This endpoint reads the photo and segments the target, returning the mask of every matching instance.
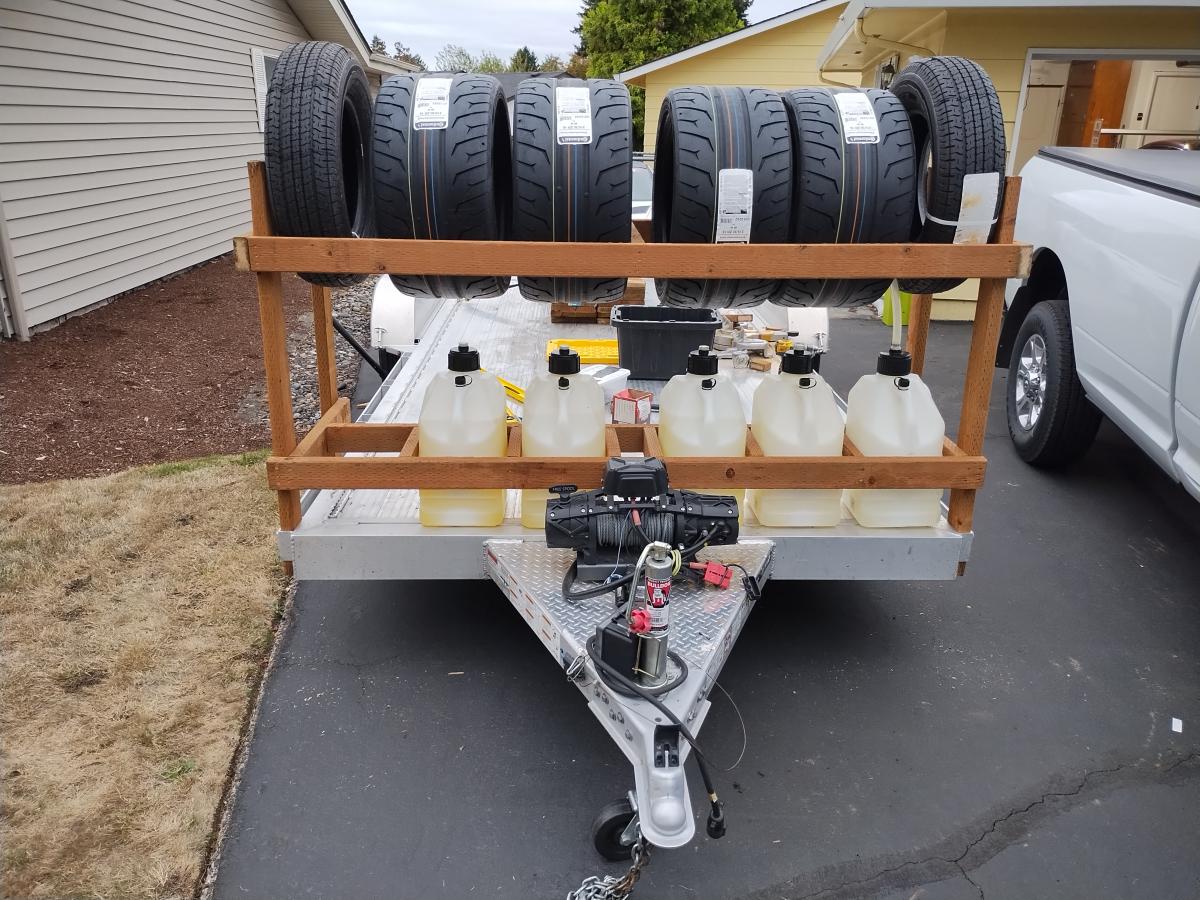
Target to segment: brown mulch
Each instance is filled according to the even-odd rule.
[[[143,287],[35,337],[30,342],[0,341],[0,484],[106,474],[138,464],[257,449],[269,445],[269,433],[262,416],[264,404],[260,338],[254,275],[236,271],[227,255],[172,278]],[[290,330],[311,309],[307,285],[293,275],[284,275],[284,307]]]

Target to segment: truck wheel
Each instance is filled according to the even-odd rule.
[[[906,112],[894,94],[880,89],[857,89],[803,88],[786,92],[783,96],[791,128],[793,169],[791,241],[798,243],[896,243],[908,240],[915,208],[915,152],[912,132]],[[836,307],[875,302],[885,293],[890,279],[793,279],[784,281],[774,304],[787,307]],[[878,142],[854,142],[843,132],[842,115],[835,96],[840,93],[862,93],[871,104],[878,130]]]
[[[374,122],[374,185],[378,200],[376,220],[380,237],[452,240],[506,240],[511,213],[511,147],[507,106],[499,82],[491,75],[425,73],[389,77],[377,95]],[[501,296],[508,288],[512,277],[505,275],[486,276],[424,275],[391,275],[392,282],[402,292],[418,298],[454,298],[473,299]],[[425,79],[441,81],[418,97],[419,83]]]
[[[264,154],[271,219],[277,235],[293,237],[371,237],[374,231],[373,193],[371,183],[371,127],[372,103],[366,75],[344,47],[330,42],[301,42],[286,48],[277,60],[267,93],[264,128]],[[300,277],[314,284],[336,287],[362,282],[366,275],[300,273]]]
[[[1008,429],[1017,453],[1026,462],[1042,468],[1062,465],[1081,456],[1093,442],[1102,414],[1087,400],[1076,372],[1068,306],[1065,297],[1037,304],[1032,308],[1018,331],[1009,368],[1006,396]]]
[[[631,234],[632,116],[628,87],[617,81],[600,80],[530,78],[522,82],[516,93],[514,120],[514,190],[513,239],[527,241],[629,242]],[[574,305],[621,300],[626,288],[626,278],[535,277],[521,276],[518,280],[521,295],[530,300],[568,302]],[[591,140],[571,141],[572,135],[558,132],[560,125],[572,124],[567,107],[558,105],[560,90],[585,91],[590,104]]]
[[[732,87],[686,87],[669,90],[661,108],[655,150],[653,233],[654,242],[715,243],[718,228],[730,228],[731,240],[753,243],[787,243],[791,201],[791,159],[789,125],[780,94],[767,89]],[[654,280],[661,305],[713,309],[754,306],[774,297],[780,287],[777,279],[690,279],[674,277]],[[727,205],[736,199],[735,174],[725,177],[726,170],[749,170],[752,174],[749,210],[719,210],[719,192],[723,179],[728,193]],[[748,230],[739,212],[750,214]]]
[[[1001,181],[993,217],[998,216],[1003,200],[1005,156],[1005,138],[1001,106],[991,79],[977,63],[960,57],[948,56],[914,60],[901,72],[890,86],[909,114],[916,143],[918,166],[918,204],[911,238],[922,243],[953,243],[957,221],[960,217],[964,175],[997,172]],[[913,293],[941,293],[959,285],[964,279],[926,279],[900,280],[901,289]]]

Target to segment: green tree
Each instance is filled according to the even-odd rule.
[[[574,54],[581,57],[587,58],[588,50],[585,38],[583,34],[583,21],[590,10],[594,8],[599,0],[585,0],[579,14],[581,22],[572,30],[579,38]]]
[[[427,67],[425,62],[420,55],[411,51],[411,49],[400,41],[396,41],[394,45],[395,51],[393,55],[395,59],[412,64],[417,67],[418,71],[424,71]]]
[[[513,72],[526,72],[537,71],[538,67],[538,62],[535,53],[527,46],[522,46],[513,55],[508,69]]]
[[[498,55],[491,51],[483,51],[477,59],[475,71],[483,73],[501,73],[509,70],[505,63]]]
[[[749,22],[748,17],[748,10],[754,0],[733,0],[734,7],[742,27],[746,26]]]
[[[590,9],[585,7],[581,24],[581,42],[587,49],[589,77],[609,78],[620,72],[726,34],[742,27],[737,4],[741,0],[597,0]],[[633,107],[635,144],[642,142],[646,112],[644,90],[634,87],[630,91]]]
[[[435,63],[438,71],[452,72],[461,70],[465,72],[478,71],[479,60],[474,57],[462,46],[451,44],[447,44],[436,54]]]
[[[574,52],[564,69],[573,77],[580,78],[586,78],[588,70],[588,62],[587,57],[578,52]]]
[[[556,54],[547,54],[536,67],[538,71],[548,72],[561,71],[566,69],[567,67],[561,57]]]
[[[387,55],[387,45],[377,34],[372,36],[370,43],[370,52]]]

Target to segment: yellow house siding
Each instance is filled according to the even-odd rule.
[[[667,92],[676,87],[699,84],[766,87],[778,90],[800,86],[820,84],[816,63],[817,56],[842,9],[835,8],[726,45],[654,71],[630,83],[644,85],[646,89],[646,117],[644,150],[653,152],[660,107]],[[847,82],[857,81],[857,72],[844,77]]]
[[[1127,50],[1195,49],[1200,46],[1200,13],[1195,9],[1144,8],[1105,8],[948,10],[945,37],[939,52],[974,59],[990,74],[1000,98],[1010,148],[1028,49],[1064,49],[1069,48]]]

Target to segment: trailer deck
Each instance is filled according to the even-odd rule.
[[[484,579],[490,577],[481,546],[489,539],[544,543],[542,532],[523,528],[519,521],[519,491],[509,491],[505,524],[495,528],[428,528],[419,523],[416,490],[325,489],[305,492],[301,504],[303,514],[297,529],[279,532],[280,557],[291,562],[297,578],[318,580],[395,579]],[[610,326],[595,324],[551,325],[548,305],[525,300],[514,289],[500,299],[444,302],[427,326],[416,351],[391,373],[357,419],[362,423],[416,422],[427,383],[444,367],[448,351],[463,340],[479,348],[485,369],[523,386],[544,366],[546,341],[556,337],[607,338],[616,334]],[[970,550],[972,534],[955,532],[944,517],[932,528],[871,529],[858,526],[847,513],[839,525],[829,528],[767,528],[756,523],[750,510],[743,510],[742,541],[771,541],[776,547],[773,578],[789,580],[946,580],[955,578]],[[762,374],[749,369],[733,369],[723,360],[723,373],[729,375],[740,393],[747,415]],[[657,393],[665,382],[631,381],[630,385]]]

